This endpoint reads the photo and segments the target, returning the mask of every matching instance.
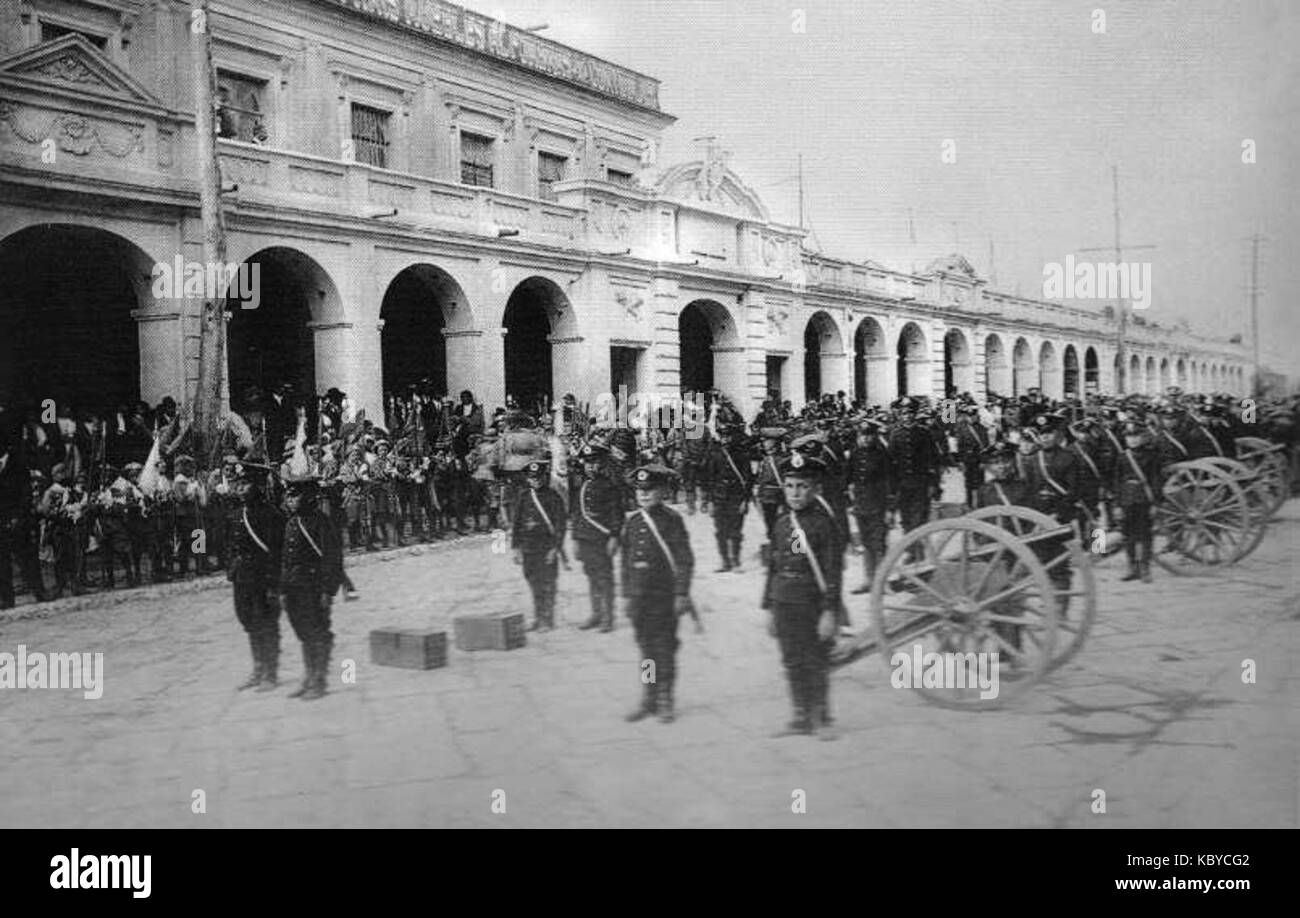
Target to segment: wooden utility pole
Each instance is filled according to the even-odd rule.
[[[1262,394],[1262,369],[1260,363],[1260,342],[1258,308],[1258,256],[1261,237],[1257,232],[1251,238],[1252,246],[1250,296],[1251,320],[1254,374],[1252,394],[1258,396]]]
[[[1126,394],[1127,357],[1126,352],[1126,342],[1128,315],[1128,307],[1124,298],[1117,298],[1115,305],[1118,322],[1116,341],[1117,353],[1117,363],[1115,384],[1117,394]],[[1121,224],[1118,179],[1118,167],[1113,165],[1112,170],[1114,241],[1112,247],[1088,248],[1080,249],[1079,252],[1109,251],[1113,252],[1116,267],[1123,264],[1123,253],[1125,249],[1121,241]],[[1129,245],[1128,250],[1145,249],[1155,249],[1155,245]]]
[[[210,274],[214,266],[220,266],[220,277],[225,278],[226,242],[221,203],[222,180],[216,141],[216,74],[212,58],[209,0],[196,0],[190,30],[195,96],[195,130],[205,271]],[[196,456],[210,459],[209,453],[217,448],[218,430],[223,414],[223,384],[225,356],[225,288],[210,289],[206,286],[200,316],[199,368],[193,407],[193,431]]]

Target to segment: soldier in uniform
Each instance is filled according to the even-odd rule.
[[[909,396],[900,401],[898,411],[899,425],[890,439],[889,450],[893,458],[897,487],[898,510],[904,532],[910,531],[928,522],[932,497],[937,496],[939,488],[940,463],[929,431],[915,421],[915,403]],[[909,561],[915,561],[922,547],[918,544],[909,549]]]
[[[885,555],[888,529],[887,513],[893,498],[895,483],[892,457],[878,421],[866,418],[859,426],[857,441],[849,459],[849,485],[854,514],[863,545],[864,581],[851,592],[859,595],[870,591],[878,565]]]
[[[278,664],[280,652],[279,605],[278,597],[285,524],[283,515],[264,500],[262,485],[248,472],[241,476],[231,474],[227,479],[230,485],[224,505],[227,513],[224,524],[228,554],[227,578],[232,584],[234,605],[237,619],[248,635],[253,661],[253,672],[237,689],[242,690],[253,688],[260,692],[272,690],[278,683]],[[335,539],[341,544],[336,528]]]
[[[579,627],[583,630],[599,627],[603,633],[613,630],[615,591],[613,561],[623,520],[621,490],[606,476],[602,463],[607,451],[599,444],[588,444],[579,451],[583,478],[573,499],[572,529],[579,559],[582,563],[588,580],[592,613],[588,621]]]
[[[972,404],[962,409],[962,416],[958,421],[956,433],[958,458],[963,470],[967,507],[976,507],[977,494],[984,483],[983,454],[989,443],[989,436],[979,420],[979,409]]]
[[[822,727],[824,738],[833,738],[829,705],[829,654],[840,604],[839,591],[842,545],[834,518],[818,509],[815,498],[824,473],[824,462],[795,451],[783,464],[783,485],[789,511],[778,519],[761,607],[768,612],[768,630],[780,643],[782,659],[790,687],[795,717],[779,735],[810,734]]]
[[[1150,442],[1147,428],[1141,422],[1131,421],[1124,426],[1125,449],[1115,462],[1113,492],[1123,515],[1122,527],[1129,570],[1120,580],[1151,582],[1150,569],[1153,548],[1152,509],[1160,493],[1161,483],[1161,462],[1159,453]]]
[[[1034,501],[1034,508],[1056,519],[1059,524],[1070,525],[1076,523],[1081,495],[1078,457],[1061,443],[1062,418],[1040,413],[1032,423],[1038,439],[1038,448],[1025,464],[1027,482]],[[1072,575],[1068,558],[1050,569],[1049,576],[1056,590],[1068,593]],[[1039,540],[1034,549],[1040,557],[1055,558],[1064,551],[1064,544],[1071,536],[1065,535],[1059,539]],[[1059,595],[1058,607],[1062,617],[1066,613],[1069,596]]]
[[[690,610],[690,590],[695,560],[682,516],[664,504],[665,493],[671,486],[672,472],[663,466],[651,465],[638,468],[633,475],[638,510],[627,517],[620,537],[622,591],[641,655],[642,703],[625,718],[632,723],[657,713],[661,722],[672,722],[674,718],[674,688],[677,676],[676,662],[678,618]],[[654,669],[647,673],[643,662],[650,661]]]
[[[1017,506],[1032,507],[1034,502],[1027,482],[1021,479],[1017,473],[1017,446],[1009,442],[999,441],[989,445],[983,452],[986,482],[977,493],[977,507],[1000,506]]]
[[[313,701],[324,696],[333,638],[330,623],[332,598],[338,590],[342,579],[342,551],[334,524],[317,508],[318,486],[316,480],[308,478],[287,481],[286,507],[289,515],[284,531],[280,585],[284,608],[296,635],[302,644],[305,671],[302,685],[289,696]]]
[[[562,551],[567,519],[563,498],[548,483],[548,464],[539,460],[528,462],[525,471],[527,486],[517,495],[512,514],[511,545],[516,563],[521,565],[533,597],[535,617],[528,630],[549,631],[555,627],[554,618],[559,556]]]
[[[766,564],[774,526],[780,511],[784,505],[784,496],[779,466],[781,459],[781,445],[787,430],[779,427],[763,427],[759,432],[762,439],[762,454],[756,479],[755,494],[763,513],[767,543],[764,549],[764,563]],[[765,412],[768,406],[765,402]]]
[[[703,473],[707,483],[709,498],[713,508],[715,537],[721,561],[715,572],[742,571],[741,552],[744,519],[749,503],[753,477],[743,440],[743,427],[730,423],[719,427],[718,437],[711,446]]]

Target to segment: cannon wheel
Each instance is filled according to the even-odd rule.
[[[1198,462],[1214,465],[1228,475],[1242,488],[1252,512],[1266,523],[1279,505],[1275,503],[1272,483],[1267,478],[1262,469],[1253,468],[1238,460],[1225,457],[1212,456],[1201,458]]]
[[[1214,464],[1198,460],[1176,463],[1170,468],[1162,490],[1163,501],[1155,508],[1154,528],[1157,534],[1154,559],[1165,570],[1178,575],[1189,575],[1215,572],[1241,559],[1256,547],[1263,535],[1264,521],[1252,510],[1249,499],[1233,477]]]
[[[1269,516],[1275,514],[1290,496],[1291,480],[1290,469],[1283,446],[1258,437],[1242,437],[1235,440],[1238,453],[1238,460],[1258,473],[1270,498]]]
[[[1069,661],[1082,647],[1095,621],[1097,609],[1095,579],[1091,554],[1074,534],[1050,559],[1038,554],[1049,571],[1060,564],[1070,563],[1073,573],[1071,588],[1066,591],[1054,590],[1053,595],[1067,601],[1066,615],[1058,620],[1057,644],[1049,670],[1057,668]],[[1062,529],[1062,525],[1050,516],[1028,507],[1003,505],[980,508],[968,514],[966,518],[990,522],[1010,531],[1032,545],[1036,536]]]
[[[969,688],[926,687],[918,672],[912,685],[929,701],[946,707],[988,709],[1002,706],[1034,685],[1052,665],[1058,631],[1048,570],[1014,533],[980,520],[955,518],[929,523],[907,533],[887,551],[872,586],[871,604],[876,640],[894,679],[896,652],[914,660],[914,645],[920,645],[923,664],[927,653],[997,653],[998,694],[984,699],[977,683]],[[977,674],[962,668],[959,673],[970,683]],[[1020,641],[1008,642],[1018,632]],[[920,554],[909,562],[908,554]]]

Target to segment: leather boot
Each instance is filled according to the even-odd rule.
[[[675,719],[673,689],[671,682],[666,682],[658,685],[657,700],[657,708],[658,718],[661,723],[672,723]]]
[[[279,631],[268,631],[263,636],[263,671],[261,683],[256,689],[257,692],[266,692],[271,691],[278,687],[278,663],[280,652]]]
[[[1128,562],[1128,572],[1119,579],[1125,582],[1137,580],[1140,576],[1138,557],[1139,546],[1130,543],[1125,545],[1126,554]]]
[[[625,720],[629,722],[636,722],[654,714],[656,705],[656,684],[646,682],[643,686],[643,697],[640,705],[626,716]]]
[[[601,585],[589,582],[590,596],[590,602],[592,609],[591,615],[588,620],[579,626],[580,630],[589,630],[599,626],[603,618],[603,608],[604,598]]]
[[[714,570],[715,573],[728,572],[731,568],[731,562],[729,545],[725,536],[719,534],[716,537],[716,542],[719,554],[721,558],[720,566]]]
[[[311,644],[303,642],[302,649],[304,672],[302,681],[298,688],[288,695],[292,698],[302,697],[310,687],[314,671],[314,650]]]
[[[246,680],[236,688],[238,692],[259,686],[264,678],[265,668],[265,648],[263,636],[258,632],[250,632],[248,636],[253,662],[253,670]]]
[[[317,700],[326,694],[326,680],[329,662],[330,649],[328,644],[323,641],[317,641],[313,647],[313,664],[310,683],[301,697],[305,701]]]
[[[741,550],[741,540],[737,539],[732,542],[731,558],[734,572],[738,573],[742,573]]]
[[[1142,582],[1151,584],[1152,580],[1150,569],[1151,557],[1150,546],[1146,544],[1139,545],[1139,571]]]
[[[792,674],[788,676],[792,701],[793,716],[784,729],[777,731],[773,736],[780,737],[808,734],[812,732],[813,728],[809,708],[806,687],[802,679]]]
[[[611,632],[614,628],[614,610],[615,606],[614,585],[612,581],[605,584],[603,588],[602,600],[603,604],[601,632],[606,633]]]

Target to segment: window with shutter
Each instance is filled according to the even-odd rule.
[[[461,133],[461,183],[482,187],[493,187],[494,155],[492,139],[475,134]]]
[[[606,174],[607,181],[621,186],[630,187],[634,185],[634,177],[632,173],[607,167]]]
[[[264,143],[268,137],[260,102],[265,88],[265,82],[218,70],[217,111],[218,136],[253,143]]]
[[[353,103],[351,108],[352,122],[351,136],[355,161],[386,169],[388,142],[388,113],[365,105]]]
[[[555,183],[563,180],[567,159],[561,156],[543,152],[538,153],[538,197],[543,200],[552,201],[557,200],[553,187]]]

